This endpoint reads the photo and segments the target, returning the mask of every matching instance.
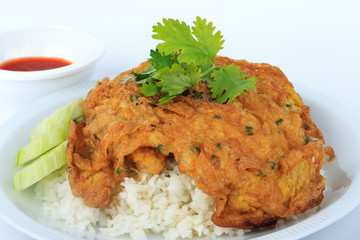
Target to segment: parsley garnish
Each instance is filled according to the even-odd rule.
[[[276,124],[277,125],[281,125],[279,124],[283,123],[283,119],[280,119],[275,122]]]
[[[274,161],[268,161],[265,163],[270,164],[271,169],[273,170],[275,168],[276,164]]]
[[[184,22],[180,22],[179,20],[169,19],[163,19],[163,26],[160,22],[152,28],[155,33],[153,36],[154,39],[163,40],[164,42],[157,45],[157,49],[165,54],[172,54],[179,49],[181,53],[178,58],[178,61],[197,65],[206,65],[210,58],[213,61],[218,51],[222,49],[223,40],[220,31],[219,31],[214,34],[215,27],[213,27],[212,22],[207,24],[205,19],[197,17],[194,23],[195,26],[191,28]]]
[[[217,143],[215,144],[218,149],[221,150],[222,150],[222,146],[221,143]]]
[[[160,99],[159,102],[162,102],[166,96],[176,96],[182,94],[185,90],[194,85],[198,84],[201,76],[201,71],[196,66],[192,65],[187,65],[184,67],[178,64],[173,64],[171,68],[162,69],[158,71],[160,81],[156,84],[161,87],[161,91],[165,93],[165,97]]]
[[[245,126],[245,133],[248,135],[253,135],[253,128],[250,126]]]
[[[199,147],[197,145],[193,144],[191,150],[193,150],[194,152],[194,150],[198,153],[202,152],[201,151]]]
[[[215,28],[212,22],[207,23],[206,19],[202,19],[197,17],[192,28],[184,22],[172,19],[163,19],[163,22],[153,26],[153,38],[164,41],[157,45],[156,50],[150,50],[149,66],[144,70],[139,73],[133,73],[133,76],[123,79],[123,83],[135,77],[135,84],[143,84],[139,91],[148,97],[162,93],[163,97],[159,99],[159,104],[162,104],[181,94],[201,81],[208,83],[213,98],[216,98],[219,103],[223,103],[230,102],[239,95],[254,88],[257,80],[255,77],[247,78],[247,75],[240,71],[240,67],[232,65],[226,66],[215,66],[215,57],[222,48],[224,41],[220,31],[215,32]]]
[[[310,141],[310,139],[308,135],[305,135],[304,144],[307,145]]]
[[[158,148],[160,152],[163,152],[164,150],[164,146],[162,144],[158,144]]]
[[[120,174],[124,171],[123,170],[121,167],[117,167],[116,172],[118,175],[122,175]]]
[[[212,96],[213,98],[217,97],[217,101],[221,103],[230,102],[236,97],[242,93],[246,90],[251,90],[255,86],[257,79],[253,77],[249,79],[246,79],[246,75],[240,71],[240,67],[232,65],[228,65],[230,66],[225,66],[213,72],[214,81],[211,82],[207,85],[211,88]]]

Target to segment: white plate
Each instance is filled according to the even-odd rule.
[[[314,91],[297,85],[296,90],[300,93],[305,103],[311,107],[312,118],[323,132],[327,144],[333,147],[337,156],[335,160],[324,165],[327,177],[325,195],[324,200],[320,206],[297,217],[278,224],[275,229],[269,230],[254,231],[245,235],[245,238],[268,239],[299,239],[317,231],[329,225],[342,217],[356,207],[360,202],[360,135],[359,120],[348,110],[330,98]],[[41,208],[41,203],[33,198],[33,188],[18,193],[12,188],[12,176],[16,171],[14,164],[14,160],[16,153],[20,148],[28,143],[31,130],[35,127],[37,123],[56,109],[81,96],[86,97],[87,93],[96,83],[88,82],[58,92],[33,103],[6,122],[0,129],[0,162],[1,166],[0,177],[0,211],[1,217],[19,230],[37,239],[62,239],[73,239],[84,237],[84,233],[79,232],[66,228],[62,222],[56,221],[43,214]],[[95,237],[101,239],[111,239],[100,234]]]

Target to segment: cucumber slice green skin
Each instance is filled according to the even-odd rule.
[[[67,164],[66,150],[68,142],[67,139],[69,128],[70,120],[84,118],[84,114],[79,104],[83,102],[83,98],[78,98],[65,106],[56,110],[49,116],[41,121],[32,132],[31,135],[30,143],[19,151],[15,160],[15,165],[18,166],[27,163],[24,167],[13,176],[13,184],[15,190],[22,190],[32,185],[61,167]]]
[[[49,116],[42,120],[31,133],[30,142],[34,141],[42,135],[55,128],[63,125],[73,119],[75,119],[79,118],[84,115],[81,108],[79,104],[83,102],[85,100],[83,98],[79,98],[74,100],[68,104],[56,110]]]
[[[59,127],[51,130],[45,134],[44,134],[21,149],[18,152],[15,158],[15,166],[17,167],[24,164],[29,162],[39,157],[48,151],[60,144],[66,140],[68,136],[69,126],[69,122],[65,123],[63,127]]]
[[[23,190],[37,182],[51,173],[65,165],[67,163],[66,152],[68,142],[67,140],[62,143],[39,158],[35,161],[34,161],[23,168],[13,176],[13,181],[14,189],[18,191]]]

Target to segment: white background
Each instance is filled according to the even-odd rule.
[[[103,0],[99,1],[71,0],[54,1],[50,0],[33,0],[29,1],[7,0],[0,0],[0,32],[17,27],[41,24],[51,24],[69,26],[86,30],[103,40],[107,46],[107,51],[98,64],[93,77],[88,80],[101,79],[107,76],[111,77],[140,63],[148,58],[150,49],[154,49],[157,42],[151,38],[153,26],[163,18],[177,18],[190,24],[198,16],[204,17],[213,22],[225,39],[224,48],[219,55],[256,62],[265,62],[280,67],[292,82],[314,89],[334,99],[353,110],[356,116],[360,116],[359,104],[360,98],[360,2],[345,0],[341,1],[323,0],[284,1],[280,0],[270,1],[261,0],[243,1],[210,0],[202,1],[189,0],[175,1],[137,1]],[[319,239],[358,239],[360,232],[358,225],[360,214],[359,206],[345,217],[319,232],[304,238],[308,240]],[[10,226],[0,219],[0,231],[2,239],[31,239]],[[3,109],[0,102],[0,124],[26,105]]]

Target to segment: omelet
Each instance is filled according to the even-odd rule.
[[[282,71],[274,66],[262,63],[255,63],[216,56],[215,60],[216,66],[237,65],[247,75],[258,79],[255,88],[236,97],[231,103],[221,104],[211,97],[211,93],[206,84],[201,82],[165,104],[157,105],[159,97],[145,97],[139,90],[140,86],[131,80],[123,84],[123,79],[146,68],[147,62],[142,63],[138,67],[122,73],[112,80],[105,78],[92,89],[81,106],[87,118],[70,124],[69,145],[67,151],[69,179],[73,194],[84,199],[85,204],[91,207],[108,207],[119,184],[127,177],[137,178],[141,173],[160,174],[169,159],[175,159],[181,172],[193,178],[197,187],[205,193],[214,197],[215,211],[211,220],[218,226],[251,229],[266,227],[274,227],[278,221],[303,212],[320,204],[322,200],[325,187],[325,178],[320,174],[320,170],[325,161],[326,153],[333,149],[325,146],[324,137],[311,118],[309,110]]]

